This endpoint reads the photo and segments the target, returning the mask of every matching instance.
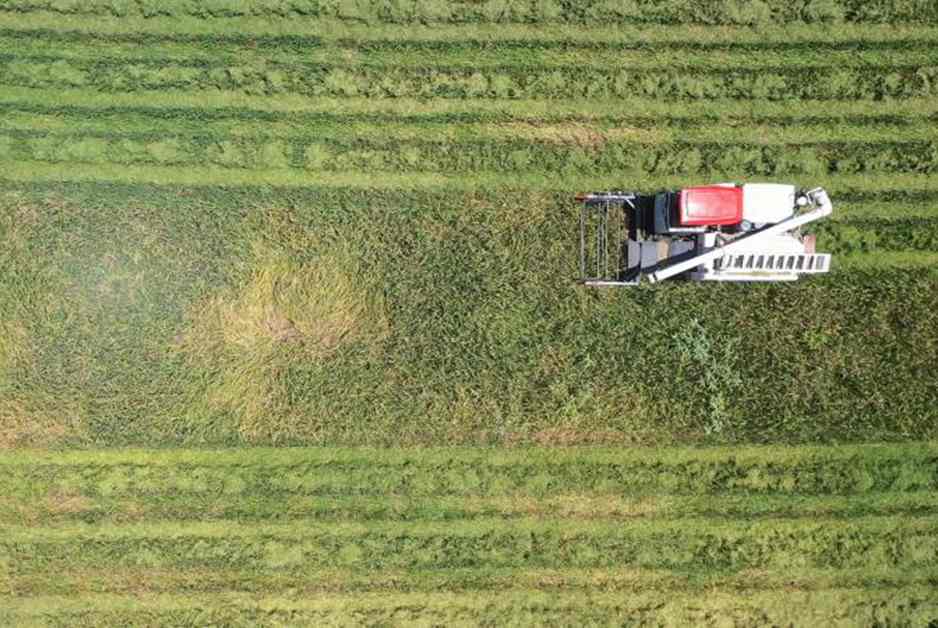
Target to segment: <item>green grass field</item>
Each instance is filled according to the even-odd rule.
[[[930,0],[582,0],[0,0],[0,530],[0,625],[185,625],[929,625],[938,621],[938,376],[938,10]],[[577,287],[578,191],[663,188],[725,180],[789,182],[830,191],[835,214],[812,227],[821,251],[834,253],[833,272],[789,285],[664,285],[617,292]]]
[[[323,448],[15,453],[0,459],[0,519],[6,531],[0,545],[0,589],[5,595],[0,617],[8,625],[201,625],[574,624],[639,622],[657,625],[720,624],[924,625],[938,614],[934,590],[938,576],[938,451],[933,444],[871,446],[687,449],[351,449]]]

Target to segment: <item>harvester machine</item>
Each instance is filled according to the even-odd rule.
[[[802,190],[793,185],[766,183],[743,184],[722,183],[651,194],[618,191],[582,194],[575,198],[583,204],[580,219],[580,270],[582,283],[591,286],[633,286],[645,281],[653,283],[672,278],[700,281],[793,281],[806,274],[827,273],[830,268],[830,255],[814,252],[815,236],[803,234],[800,227],[832,214],[832,204],[824,188]]]

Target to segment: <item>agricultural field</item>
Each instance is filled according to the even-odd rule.
[[[667,624],[925,625],[938,620],[938,448],[938,6],[930,0],[581,0],[0,0],[0,529],[0,625],[340,625]],[[814,226],[819,251],[834,253],[833,272],[788,285],[663,285],[615,292],[577,287],[577,192],[611,189],[653,190],[726,180],[790,182],[829,190],[835,214]]]
[[[938,446],[908,445],[683,449],[374,449],[320,448],[18,453],[0,459],[0,521],[7,530],[0,542],[1,622],[16,626],[185,625],[574,625],[635,623],[645,625],[926,625],[938,616],[935,586],[938,575]]]

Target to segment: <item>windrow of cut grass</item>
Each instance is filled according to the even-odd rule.
[[[82,571],[101,565],[169,570],[175,567],[200,570],[237,568],[264,573],[307,572],[320,569],[403,570],[461,569],[482,566],[490,568],[604,569],[630,567],[644,569],[739,571],[743,569],[777,569],[793,564],[818,569],[862,568],[869,565],[888,568],[933,568],[938,552],[938,526],[933,517],[900,516],[825,520],[718,522],[708,519],[691,519],[623,522],[513,520],[507,525],[502,519],[461,522],[338,522],[240,525],[231,522],[130,524],[123,526],[9,529],[0,544],[9,575]]]
[[[5,86],[0,101],[6,105],[49,108],[51,102],[61,107],[107,109],[147,109],[160,118],[159,109],[175,112],[187,109],[189,117],[210,119],[250,110],[259,119],[278,114],[326,116],[330,119],[347,120],[367,119],[384,122],[420,119],[444,123],[487,121],[602,121],[658,119],[664,122],[709,119],[715,125],[724,119],[776,125],[831,122],[867,124],[880,120],[900,124],[907,121],[938,120],[938,100],[931,98],[877,101],[823,101],[809,100],[776,102],[765,100],[742,101],[726,99],[691,101],[658,100],[638,97],[630,99],[628,109],[624,111],[620,101],[580,98],[563,101],[526,99],[506,100],[479,98],[430,100],[413,98],[373,99],[365,97],[320,97],[313,99],[291,94],[278,94],[276,98],[230,90],[216,90],[196,93],[150,90],[127,93],[105,93],[92,89],[51,89]]]
[[[316,195],[318,189],[346,188],[364,192],[398,194],[404,189],[418,192],[450,190],[456,193],[471,193],[478,190],[503,190],[531,196],[534,204],[538,192],[557,193],[564,191],[568,200],[570,190],[602,190],[623,186],[623,175],[587,175],[575,173],[561,178],[556,173],[526,172],[509,174],[488,172],[459,175],[431,172],[394,173],[349,170],[316,172],[292,168],[260,169],[228,168],[208,166],[197,169],[182,166],[88,163],[77,161],[48,162],[20,160],[5,162],[1,180],[12,186],[17,184],[94,183],[134,185],[174,185],[201,188],[239,188],[251,190],[266,186],[263,196],[278,197],[277,189],[313,188],[311,194]],[[845,203],[877,202],[882,203],[931,203],[938,195],[938,182],[931,175],[906,173],[864,174],[828,173],[797,177],[810,185],[825,187]],[[667,189],[702,183],[700,175],[658,175],[636,172],[627,175],[626,188],[640,190]],[[731,180],[740,178],[736,172],[711,172],[707,179]],[[761,175],[759,181],[792,183],[792,176]]]
[[[594,484],[580,493],[573,487],[570,493],[535,497],[521,492],[498,496],[462,495],[458,496],[370,495],[325,495],[276,491],[267,494],[250,487],[233,492],[231,481],[220,491],[207,487],[212,484],[196,481],[185,485],[186,490],[167,494],[154,489],[144,492],[113,484],[116,474],[101,483],[109,493],[105,495],[62,482],[54,489],[36,493],[28,503],[0,502],[0,520],[5,525],[30,525],[121,524],[172,521],[180,522],[230,520],[245,522],[452,521],[498,518],[507,521],[529,518],[547,519],[560,516],[573,521],[611,520],[625,523],[637,519],[706,519],[798,518],[849,519],[873,514],[893,516],[938,516],[938,500],[932,491],[862,492],[862,480],[857,482],[858,491],[842,495],[804,495],[781,492],[774,494],[737,492],[721,494],[687,495],[672,494],[624,496],[613,493],[594,493]]]
[[[342,618],[373,621],[514,620],[542,621],[554,617],[576,622],[623,613],[634,620],[633,601],[642,599],[648,621],[732,618],[757,625],[769,616],[789,620],[804,608],[792,606],[792,590],[809,602],[807,619],[854,620],[874,612],[885,621],[934,613],[924,594],[934,583],[938,530],[934,515],[938,456],[934,442],[885,445],[703,448],[309,449],[20,451],[0,458],[0,523],[0,620],[19,625],[101,625],[177,621],[250,621],[261,608],[265,618],[289,618],[292,624]],[[701,594],[712,605],[701,615]]]
[[[701,518],[723,519],[838,519],[876,515],[923,517],[938,511],[938,452],[930,445],[890,445],[786,450],[769,448],[697,450],[627,451],[575,449],[558,453],[524,449],[502,453],[465,450],[424,450],[420,454],[391,450],[350,451],[320,450],[221,452],[92,452],[61,455],[12,454],[0,462],[0,483],[7,498],[0,503],[0,522],[10,526],[53,525],[214,520],[263,521],[453,521],[482,519],[565,518],[577,521]]]
[[[570,66],[559,68],[530,68],[507,65],[477,69],[432,65],[416,68],[401,66],[379,67],[309,63],[267,63],[247,64],[195,59],[185,60],[150,58],[130,63],[117,58],[86,60],[16,54],[0,57],[0,85],[20,87],[49,88],[89,87],[107,93],[146,90],[175,90],[184,91],[235,90],[258,95],[296,94],[314,98],[324,96],[384,98],[442,98],[545,99],[647,97],[685,100],[730,99],[749,100],[871,100],[887,98],[916,98],[932,96],[938,88],[938,67],[918,64],[837,68],[830,66],[805,68],[785,66],[723,69],[595,69]]]
[[[0,101],[0,132],[17,132],[26,136],[37,136],[45,132],[106,137],[177,137],[196,136],[223,139],[282,139],[352,143],[350,138],[370,138],[355,142],[363,145],[420,140],[427,143],[462,141],[529,142],[533,144],[576,145],[599,149],[609,142],[644,144],[719,143],[732,147],[787,144],[853,147],[854,143],[884,144],[887,149],[906,142],[920,145],[938,140],[938,115],[815,116],[802,118],[740,115],[612,115],[599,118],[568,116],[526,117],[467,111],[449,114],[394,115],[382,113],[279,112],[237,107],[214,109],[145,106],[111,107],[51,106],[39,103]]]
[[[559,173],[568,177],[614,175],[618,177],[672,176],[677,175],[711,177],[716,174],[735,172],[744,177],[790,176],[805,178],[837,174],[938,173],[938,141],[751,144],[711,142],[649,142],[655,130],[613,129],[605,133],[586,126],[567,125],[550,130],[513,129],[515,133],[536,135],[528,138],[477,139],[459,136],[460,128],[446,129],[451,138],[435,140],[422,137],[419,128],[402,128],[398,138],[391,128],[389,136],[376,141],[353,139],[338,132],[275,136],[180,134],[118,132],[32,131],[22,130],[0,131],[0,161],[29,161],[116,164],[193,165],[254,170],[301,169],[314,172],[429,173],[451,174],[472,173]],[[485,135],[496,135],[496,129],[489,128]]]
[[[621,496],[705,495],[865,495],[879,499],[881,493],[932,492],[938,482],[938,453],[931,444],[914,445],[846,446],[835,452],[823,447],[788,450],[758,447],[741,449],[634,451],[572,449],[564,452],[519,449],[502,453],[468,450],[422,450],[421,455],[395,450],[336,450],[280,452],[261,449],[232,455],[227,452],[194,452],[188,457],[173,452],[116,452],[112,456],[79,452],[71,456],[8,455],[0,465],[0,482],[10,497],[47,499],[72,493],[79,497],[108,499],[182,495],[225,496],[387,496],[418,498],[433,496],[509,497],[515,495],[562,496],[577,494]]]
[[[709,593],[702,600],[698,593],[679,595],[655,593],[631,595],[624,600],[621,595],[605,593],[559,594],[541,591],[499,595],[495,600],[488,594],[344,595],[317,596],[315,600],[296,601],[290,596],[262,597],[233,593],[211,598],[190,595],[160,596],[142,601],[134,596],[99,595],[79,600],[58,597],[18,600],[7,610],[0,610],[0,617],[22,626],[139,626],[223,624],[233,626],[249,626],[273,622],[302,626],[416,623],[440,625],[549,623],[573,625],[642,621],[671,625],[717,626],[727,619],[742,627],[761,626],[767,621],[850,626],[872,620],[885,623],[927,623],[935,614],[935,605],[928,587],[911,587],[898,594],[894,591],[871,592],[862,588],[828,591],[775,591],[747,596],[743,601],[734,593]]]
[[[369,0],[354,3],[326,2],[318,0],[284,0],[272,2],[268,0],[216,0],[198,3],[187,0],[165,0],[158,2],[143,0],[99,0],[81,3],[70,0],[5,0],[0,6],[2,11],[25,13],[45,11],[68,15],[91,15],[146,18],[166,16],[205,19],[256,17],[287,19],[311,17],[328,17],[360,22],[423,23],[431,22],[456,23],[596,23],[744,25],[803,23],[938,23],[938,11],[925,0],[879,0],[875,2],[856,0],[815,0],[794,4],[780,0],[764,0],[755,5],[736,4],[714,1],[677,4],[663,0],[640,3],[612,3],[599,0],[571,3],[548,0],[508,3],[492,0],[469,3],[453,3],[437,1],[390,2],[386,0]]]
[[[935,320],[935,282],[919,268],[837,273],[794,286],[668,286],[654,290],[591,292],[576,287],[576,207],[569,190],[609,188],[610,178],[530,179],[524,187],[515,176],[440,178],[351,172],[281,179],[279,186],[238,187],[238,170],[218,170],[217,186],[191,187],[212,171],[104,165],[8,163],[3,207],[5,248],[0,259],[0,308],[4,321],[21,329],[19,344],[33,359],[4,373],[5,398],[26,422],[5,424],[7,443],[365,443],[658,442],[706,439],[737,441],[899,438],[934,436]],[[935,198],[935,177],[840,175],[810,179],[846,202],[921,202]],[[316,322],[289,313],[310,276],[350,268],[363,279],[340,309],[309,309],[328,328],[353,330],[340,342],[315,332]],[[903,245],[903,228],[926,256],[934,247],[911,232],[933,233],[929,219],[896,223],[895,234],[877,244],[873,237],[885,225],[875,222],[844,238],[838,249],[879,251]],[[728,378],[702,389],[701,368],[716,361],[726,364],[749,386]],[[632,182],[652,189],[695,182],[691,177],[660,178],[646,175]],[[119,181],[163,176],[173,185],[121,185]],[[43,176],[59,181],[87,176],[93,182],[41,184]],[[238,303],[254,314],[241,319],[230,315]],[[29,418],[55,417],[65,398],[69,411],[50,421]],[[24,424],[46,425],[44,430],[24,431]],[[742,348],[765,346],[758,354]]]
[[[117,35],[77,31],[0,29],[0,56],[64,60],[86,63],[94,60],[138,64],[164,62],[241,65],[300,66],[316,65],[426,69],[428,57],[433,59],[434,67],[482,70],[515,67],[535,72],[555,68],[566,71],[573,67],[595,70],[659,70],[663,67],[700,70],[800,68],[811,71],[828,68],[904,68],[915,65],[933,66],[935,41],[925,39],[837,42],[765,42],[761,43],[676,41],[671,42],[546,40],[436,39],[382,39],[379,33],[365,33],[354,39],[324,39],[320,36],[210,36],[133,34]]]
[[[548,592],[559,595],[574,593],[606,593],[628,597],[649,593],[676,595],[691,593],[733,593],[741,599],[775,590],[796,590],[821,594],[846,589],[864,590],[869,595],[930,586],[936,575],[935,569],[888,568],[884,567],[831,569],[789,566],[783,573],[757,569],[744,569],[736,572],[716,571],[710,574],[628,567],[608,569],[495,568],[441,569],[413,571],[389,570],[375,574],[347,569],[321,569],[307,572],[285,571],[276,574],[227,568],[162,570],[137,566],[115,567],[108,569],[91,569],[62,573],[51,579],[40,573],[21,574],[11,579],[11,588],[20,594],[11,602],[21,601],[20,608],[29,608],[24,599],[35,602],[51,596],[59,597],[61,602],[76,604],[82,598],[112,595],[139,595],[144,589],[148,596],[198,593],[208,599],[239,593],[268,597],[287,590],[295,601],[344,593],[362,595],[376,594],[403,595],[418,593],[499,593]]]
[[[0,11],[0,29],[13,33],[45,30],[71,37],[76,33],[94,33],[102,38],[125,37],[142,43],[165,40],[190,41],[194,38],[217,38],[223,42],[262,42],[278,38],[286,42],[303,39],[312,42],[358,41],[393,42],[425,41],[548,42],[619,46],[676,45],[691,47],[698,45],[790,47],[808,43],[849,46],[863,44],[872,47],[908,44],[913,47],[921,43],[938,41],[938,29],[931,25],[918,23],[894,24],[887,29],[876,23],[841,23],[835,29],[824,23],[805,24],[763,25],[758,28],[736,25],[712,25],[706,28],[693,24],[673,24],[668,26],[619,24],[612,30],[604,23],[416,23],[412,24],[374,23],[307,16],[302,19],[281,20],[250,16],[211,20],[169,16],[121,16],[65,14],[48,11],[18,12]]]

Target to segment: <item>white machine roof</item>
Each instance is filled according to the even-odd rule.
[[[743,219],[755,224],[768,223],[777,223],[790,217],[794,214],[796,188],[792,185],[767,183],[743,184]]]

